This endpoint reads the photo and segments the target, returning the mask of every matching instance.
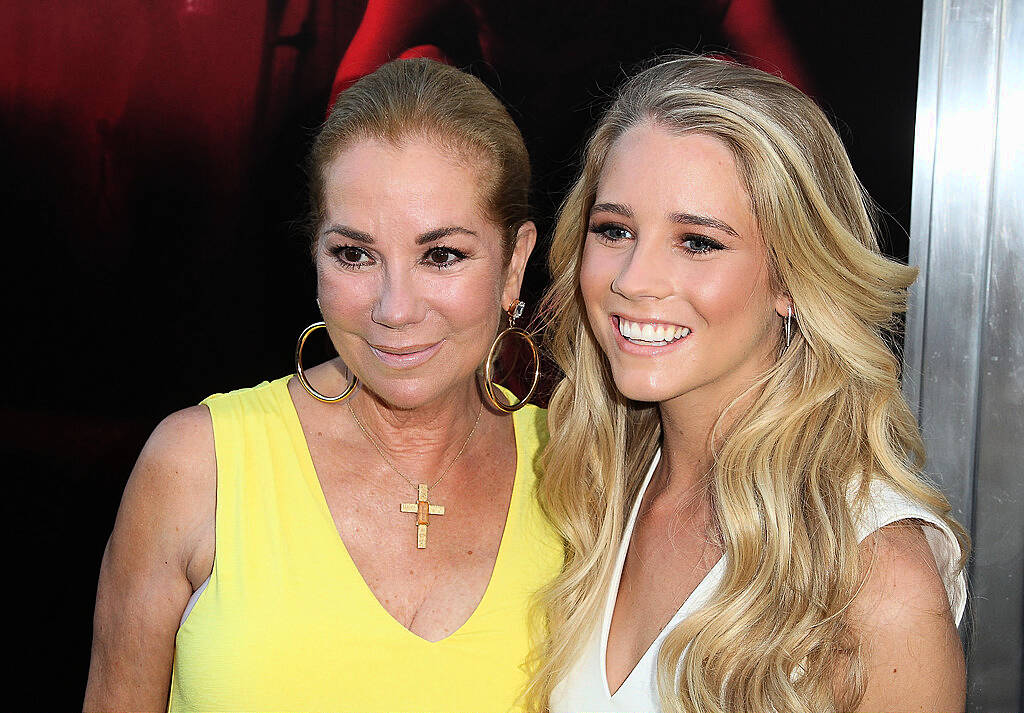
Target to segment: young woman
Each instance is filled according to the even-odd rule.
[[[964,706],[964,661],[956,629],[966,601],[963,567],[969,544],[943,496],[921,478],[922,445],[915,419],[900,396],[898,363],[883,338],[904,308],[905,292],[917,272],[879,254],[871,208],[836,134],[814,102],[780,78],[725,61],[696,57],[663,62],[628,80],[589,143],[581,176],[563,206],[549,258],[554,281],[547,303],[554,355],[566,374],[548,407],[552,434],[539,496],[567,544],[563,573],[543,592],[550,628],[531,689],[534,703],[558,711],[954,711]]]

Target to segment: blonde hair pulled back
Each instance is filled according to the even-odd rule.
[[[426,138],[436,143],[441,151],[477,170],[482,209],[487,217],[503,230],[505,261],[511,258],[517,232],[529,219],[530,166],[528,153],[520,132],[503,104],[480,79],[458,69],[433,60],[416,58],[390,61],[356,82],[338,96],[327,119],[315,137],[308,160],[311,241],[311,250],[315,250],[315,236],[324,221],[325,167],[353,142],[368,139],[384,141],[400,147],[407,138]]]
[[[935,512],[956,534],[966,559],[970,538],[950,516],[948,501],[922,477],[924,451],[916,421],[900,393],[898,361],[884,340],[905,309],[906,291],[918,272],[880,254],[873,206],[855,175],[841,141],[821,110],[803,93],[777,76],[709,57],[685,57],[659,62],[625,82],[588,143],[580,176],[562,205],[548,261],[553,280],[544,304],[551,355],[565,374],[548,405],[551,434],[538,496],[565,543],[564,570],[538,597],[549,635],[535,653],[533,679],[526,698],[535,710],[543,709],[555,685],[564,677],[598,622],[629,510],[661,440],[657,404],[630,402],[617,392],[604,356],[589,327],[579,287],[580,259],[600,176],[610,149],[627,130],[646,121],[674,134],[700,133],[720,139],[733,152],[766,246],[773,280],[796,304],[798,328],[787,348],[779,325],[780,358],[742,396],[750,406],[715,428],[713,469],[706,479],[727,564],[723,580],[707,605],[671,630],[658,655],[658,689],[663,711],[820,713],[853,709],[864,691],[864,673],[845,613],[863,580],[856,521],[871,479],[878,479]]]

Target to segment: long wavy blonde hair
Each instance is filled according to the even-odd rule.
[[[656,404],[630,402],[617,392],[606,360],[588,324],[579,286],[581,253],[599,178],[610,148],[629,128],[646,121],[677,134],[700,133],[721,139],[733,152],[764,239],[775,284],[790,295],[797,309],[799,327],[787,348],[779,331],[781,357],[745,394],[746,411],[730,414],[730,427],[715,426],[713,470],[706,479],[727,570],[710,603],[670,631],[658,655],[658,690],[664,711],[777,711],[818,713],[853,709],[864,692],[864,672],[845,613],[862,582],[855,519],[873,477],[932,510],[957,536],[966,560],[970,538],[952,518],[947,500],[922,477],[923,446],[915,419],[900,393],[898,361],[884,339],[896,326],[916,271],[879,253],[872,204],[856,177],[841,142],[824,114],[808,97],[780,78],[743,66],[706,57],[685,57],[662,62],[627,80],[588,143],[581,175],[561,208],[548,261],[554,281],[545,300],[550,351],[564,374],[548,406],[551,436],[538,496],[565,542],[563,572],[539,595],[549,634],[536,653],[527,702],[540,711],[596,627],[628,513],[660,442],[661,428]]]

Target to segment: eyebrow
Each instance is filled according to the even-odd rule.
[[[476,237],[477,233],[467,228],[460,226],[446,226],[429,231],[418,236],[416,240],[416,245],[421,245],[440,240],[451,235],[460,233],[471,235]]]
[[[460,233],[477,236],[476,232],[462,226],[445,226],[424,233],[416,237],[416,244],[421,245],[437,241],[454,234]],[[334,233],[363,244],[371,244],[375,241],[370,234],[344,225],[333,225],[324,230],[324,234]]]
[[[713,217],[703,215],[677,212],[669,215],[669,218],[672,222],[689,225],[698,225],[712,228],[720,230],[737,238],[741,236],[730,226],[726,223]]]
[[[630,218],[634,218],[634,213],[627,205],[615,203],[598,203],[592,207],[591,212],[606,212],[618,214]]]
[[[374,242],[371,235],[362,231],[357,230],[348,226],[335,224],[323,231],[324,236],[332,232],[352,240],[366,244],[370,244]]]
[[[684,212],[669,213],[669,220],[675,223],[687,225],[697,225],[717,229],[735,237],[740,238],[738,232],[725,222],[709,216]],[[598,203],[593,206],[592,212],[607,212],[617,214],[631,219],[635,217],[631,208],[627,205],[616,203]]]

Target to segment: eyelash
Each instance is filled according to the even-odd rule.
[[[692,254],[704,255],[713,252],[725,249],[724,245],[717,241],[705,236],[697,234],[689,234],[683,242],[685,247],[685,243],[697,243],[702,245],[701,249],[689,248],[684,248]]]
[[[706,236],[698,234],[687,234],[682,242],[684,248],[688,253],[696,255],[704,255],[716,251],[725,249],[724,245],[718,241]],[[626,227],[612,223],[604,223],[589,226],[589,232],[597,235],[606,242],[615,243],[629,239],[624,237],[612,237],[608,232],[613,231],[619,231],[632,234]],[[699,248],[686,247],[686,243],[698,243]]]
[[[589,226],[589,232],[597,235],[607,242],[615,243],[627,239],[623,237],[614,237],[610,235],[610,231],[620,231],[626,233],[631,233],[628,229],[613,223],[602,223]]]
[[[439,270],[448,269],[466,259],[467,255],[458,249],[443,245],[436,245],[429,248],[422,257],[421,262]],[[364,248],[353,245],[340,245],[331,248],[330,252],[342,267],[347,269],[358,270],[373,264],[372,258]],[[429,256],[438,252],[447,253],[456,259],[440,263],[436,263],[429,260]],[[366,262],[354,262],[346,259],[342,256],[348,251],[357,251],[361,255],[370,259]]]
[[[461,251],[449,246],[442,245],[438,245],[432,247],[424,253],[424,261],[431,253],[440,252],[448,253],[456,259],[442,263],[434,263],[427,260],[427,264],[440,270],[445,270],[466,259],[467,255]]]

